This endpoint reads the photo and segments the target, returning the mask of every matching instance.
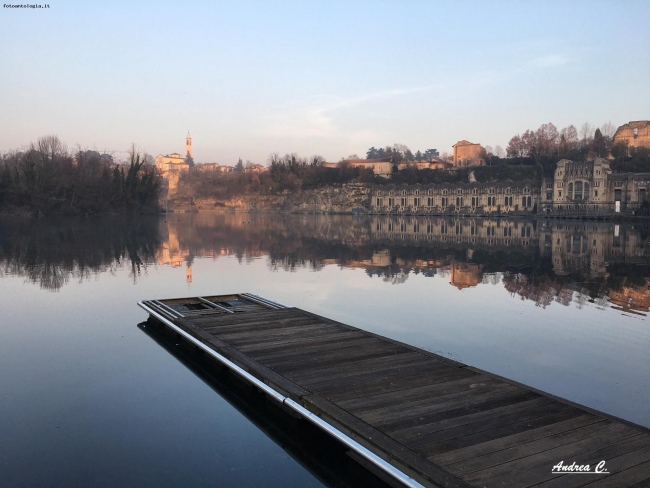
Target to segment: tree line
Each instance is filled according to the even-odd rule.
[[[178,187],[178,197],[212,197],[220,199],[226,199],[243,194],[256,194],[271,195],[280,194],[284,192],[338,185],[354,181],[372,183],[376,180],[372,169],[360,168],[344,163],[332,168],[322,165],[325,161],[322,156],[315,155],[308,158],[292,153],[281,156],[277,153],[272,153],[268,158],[268,170],[263,172],[251,171],[251,165],[237,164],[233,173],[191,171],[181,174]]]
[[[510,140],[503,155],[502,149],[498,146],[493,150],[490,146],[486,146],[481,156],[488,166],[501,165],[536,165],[545,176],[552,176],[559,159],[569,159],[575,161],[583,161],[597,157],[610,158],[612,170],[623,172],[641,172],[650,170],[650,148],[642,147],[630,147],[625,143],[615,144],[614,139],[616,128],[609,122],[596,128],[588,123],[583,124],[579,131],[573,124],[558,130],[553,123],[542,124],[537,130],[528,129],[521,134],[516,134]]]
[[[127,161],[115,165],[111,156],[79,148],[74,154],[55,136],[45,136],[21,150],[11,151],[0,156],[0,211],[9,212],[21,209],[37,214],[63,213],[82,214],[137,212],[157,210],[162,181],[155,168],[152,157],[140,152],[132,145]]]
[[[366,159],[383,159],[390,160],[393,164],[397,164],[408,161],[431,161],[435,158],[439,158],[439,153],[437,149],[427,149],[423,152],[418,150],[414,153],[406,146],[402,144],[395,144],[392,146],[385,146],[387,147],[377,149],[374,147],[369,148],[366,154]],[[353,155],[347,159],[360,159]]]

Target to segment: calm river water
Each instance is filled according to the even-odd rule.
[[[141,218],[0,220],[0,477],[3,486],[285,486],[360,485],[360,475],[336,450],[320,449],[326,441],[309,432],[292,432],[295,426],[229,386],[227,378],[209,378],[202,366],[184,358],[182,348],[137,326],[147,317],[135,304],[140,299],[251,292],[423,348],[646,426],[650,426],[650,324],[647,316],[650,303],[650,228],[624,224],[565,221],[524,221],[423,218],[223,214],[200,213]]]

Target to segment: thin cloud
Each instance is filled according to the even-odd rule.
[[[443,88],[443,84],[400,88],[376,91],[365,95],[353,97],[336,97],[324,96],[318,97],[320,101],[307,107],[269,117],[270,123],[266,131],[269,135],[278,136],[289,136],[299,138],[330,137],[339,135],[355,139],[367,139],[372,131],[361,130],[357,133],[351,134],[340,129],[334,122],[334,112],[349,108],[369,102]]]

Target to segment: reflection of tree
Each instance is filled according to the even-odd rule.
[[[104,217],[100,219],[66,218],[42,220],[25,220],[5,219],[0,224],[0,275],[24,276],[29,282],[40,284],[42,288],[56,291],[71,280],[83,281],[101,272],[112,272],[127,263],[131,268],[131,275],[135,281],[145,266],[153,261],[160,244],[158,217],[143,218],[135,221],[120,217]]]

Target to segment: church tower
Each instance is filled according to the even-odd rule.
[[[188,132],[186,138],[186,157],[192,158],[192,140],[189,131]]]

